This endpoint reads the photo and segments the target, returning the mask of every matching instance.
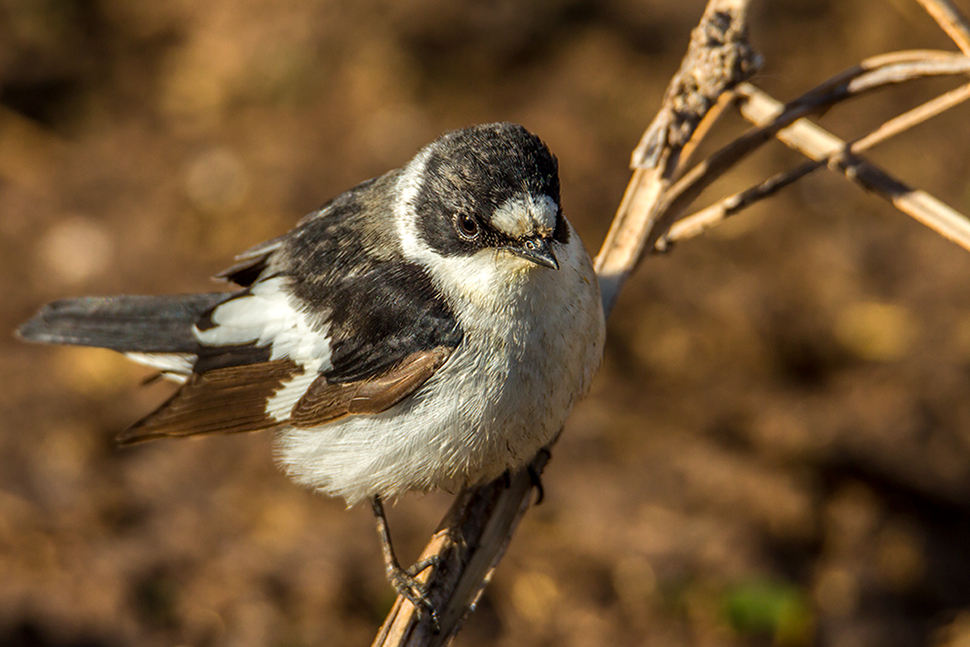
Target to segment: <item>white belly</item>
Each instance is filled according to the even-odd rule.
[[[381,414],[348,417],[316,429],[282,428],[277,444],[279,462],[294,480],[327,494],[344,497],[350,505],[368,496],[393,497],[409,490],[452,489],[498,477],[504,470],[524,465],[559,432],[574,401],[587,391],[602,354],[604,325],[598,289],[587,255],[579,244],[565,248],[571,257],[560,259],[564,276],[545,268],[524,267],[520,281],[497,285],[463,276],[463,342],[441,369],[412,396]],[[495,257],[484,259],[494,268]]]

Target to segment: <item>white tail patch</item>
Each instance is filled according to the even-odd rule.
[[[197,355],[186,353],[158,353],[126,352],[126,357],[135,362],[157,369],[163,373],[165,377],[177,382],[183,383],[191,373],[197,359]]]

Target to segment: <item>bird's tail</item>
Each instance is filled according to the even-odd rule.
[[[126,353],[198,353],[198,342],[193,333],[193,326],[207,311],[232,296],[230,292],[191,295],[86,297],[58,300],[45,305],[35,316],[21,326],[17,332],[22,339],[39,343],[76,345],[106,348]]]

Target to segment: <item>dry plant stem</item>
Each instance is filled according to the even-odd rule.
[[[759,184],[727,197],[708,207],[676,222],[665,235],[660,238],[656,246],[659,251],[666,251],[670,244],[694,237],[755,203],[772,195],[808,174],[838,161],[844,154],[844,149],[838,149],[825,158],[806,162],[792,169],[778,174]],[[853,142],[849,147],[849,154],[859,154],[953,107],[970,99],[970,84],[965,84],[888,121],[869,134]]]
[[[970,57],[943,52],[925,51],[908,51],[873,57],[826,81],[787,106],[775,120],[751,131],[718,151],[686,173],[672,186],[662,185],[647,217],[637,214],[633,216],[645,220],[648,230],[643,242],[644,246],[636,251],[641,254],[647,249],[655,249],[662,237],[704,189],[755,150],[772,139],[776,133],[805,115],[823,111],[839,102],[885,86],[927,76],[970,73]],[[601,267],[598,259],[597,270]]]
[[[970,219],[923,191],[913,189],[891,175],[861,158],[846,152],[839,160],[838,167],[847,177],[891,202],[896,208],[970,251]],[[816,160],[827,160],[830,156],[837,155],[848,148],[845,142],[806,119],[802,119],[778,134],[778,139],[787,145]],[[747,99],[741,106],[742,115],[751,122],[757,124],[769,123],[784,110],[784,106],[753,86],[746,84],[738,90]]]
[[[672,179],[677,179],[689,167],[700,144],[721,118],[735,103],[738,97],[735,91],[732,89],[724,92],[710,110],[699,123],[692,137],[683,147],[680,152],[677,166],[673,172]]]
[[[947,60],[932,60],[908,62],[886,65],[878,69],[868,71],[846,85],[845,90],[846,95],[858,94],[888,85],[904,82],[918,77],[964,74],[970,72],[970,57],[954,54]]]
[[[692,32],[687,54],[667,88],[662,106],[631,156],[631,168],[656,168],[664,149],[671,151],[671,162],[676,166],[678,153],[692,138],[697,126],[720,96],[739,82],[751,76],[760,64],[760,59],[747,42],[746,16],[749,2],[743,0],[715,0],[708,3],[698,27]]]
[[[655,248],[658,252],[667,252],[673,244],[696,237],[757,202],[773,195],[777,192],[825,165],[825,161],[808,161],[784,172],[778,173],[764,181],[745,190],[724,198],[712,205],[683,218],[674,223],[667,232],[658,239]]]
[[[595,264],[603,296],[604,310],[610,312],[621,288],[648,246],[648,233],[656,228],[657,206],[663,194],[682,169],[682,152],[688,156],[693,150],[691,142],[706,133],[705,118],[713,106],[718,105],[717,115],[725,106],[719,102],[721,94],[754,73],[760,59],[746,42],[746,20],[748,2],[743,0],[710,0],[698,26],[692,33],[691,40],[681,66],[668,87],[663,105],[641,140],[632,158],[633,174]]]
[[[660,167],[635,169],[623,196],[602,250],[595,260],[595,268],[599,279],[605,312],[609,313],[616,303],[620,290],[646,247],[646,243],[641,233],[650,231],[652,223],[651,215],[669,183]],[[661,166],[666,167],[668,155],[666,151],[661,158]]]
[[[948,0],[916,0],[938,23],[964,54],[970,55],[970,28],[966,19],[954,5]]]
[[[491,577],[493,571],[530,504],[533,483],[527,468],[510,475],[507,485],[503,478],[480,487],[465,489],[459,494],[419,559],[424,560],[437,555],[438,565],[423,572],[418,578],[427,583],[429,596],[438,611],[441,632],[434,634],[428,621],[420,621],[412,604],[399,595],[372,645],[385,647],[403,645],[436,647],[447,644],[458,631],[467,615],[473,608]],[[543,450],[534,460],[531,467],[540,474],[550,454]]]
[[[929,70],[926,66],[944,66],[962,61],[966,56],[947,51],[919,49],[921,50],[904,50],[876,55],[866,59],[817,85],[789,104],[791,108],[803,102],[814,103],[819,101],[819,97],[830,95],[840,87],[849,88],[850,83],[860,83],[859,79],[876,72],[890,68],[896,71],[895,78],[888,81],[883,79],[882,83],[902,82],[910,79],[929,75],[928,72],[938,74],[954,73],[948,69]],[[853,90],[859,91],[858,85]]]
[[[662,194],[654,208],[657,214],[646,241],[652,249],[666,232],[703,190],[751,153],[796,121],[807,115],[825,110],[837,103],[886,86],[926,76],[970,73],[970,57],[936,52],[901,52],[870,59],[828,80],[778,111],[774,119],[756,122],[760,125],[721,149],[693,168]],[[743,83],[738,89],[751,87]]]
[[[856,153],[861,153],[938,115],[970,99],[970,82],[933,99],[886,122],[869,134],[852,143],[851,152]]]

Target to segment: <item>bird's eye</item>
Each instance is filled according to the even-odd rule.
[[[479,226],[475,219],[469,215],[465,214],[459,214],[456,218],[456,224],[459,231],[463,236],[469,239],[473,239],[477,237],[479,233]]]

